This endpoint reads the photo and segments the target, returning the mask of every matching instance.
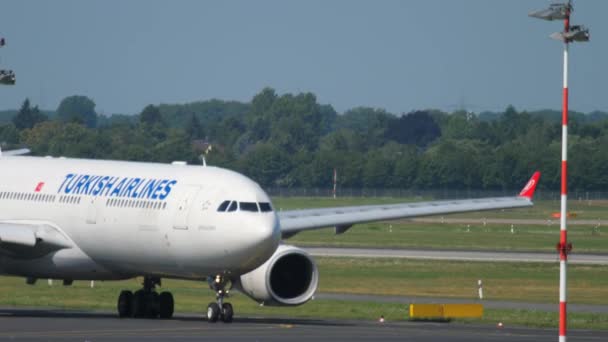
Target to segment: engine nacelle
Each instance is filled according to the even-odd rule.
[[[318,285],[318,269],[313,259],[303,249],[288,245],[280,245],[273,255],[262,265],[256,269],[241,276],[235,285],[241,292],[260,303],[270,306],[294,306],[304,304],[313,297]]]

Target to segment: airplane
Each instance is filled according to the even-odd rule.
[[[269,197],[256,182],[237,172],[217,167],[188,165],[184,162],[156,163],[24,156],[29,149],[0,152],[0,274],[25,277],[29,285],[39,279],[62,279],[65,286],[76,280],[122,280],[143,276],[142,288],[135,291],[123,290],[117,299],[117,313],[120,318],[172,318],[175,300],[169,291],[158,292],[162,278],[181,279],[207,282],[216,295],[216,301],[208,304],[206,318],[210,322],[233,320],[234,308],[225,299],[233,288],[261,304],[269,306],[298,306],[310,300],[317,289],[319,274],[316,264],[307,251],[281,241],[305,230],[335,227],[335,234],[343,234],[353,225],[358,223],[441,214],[533,206],[532,198],[541,173],[536,172],[518,196],[297,210],[276,211]]]

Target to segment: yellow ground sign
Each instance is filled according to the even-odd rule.
[[[410,319],[440,319],[463,318],[480,318],[483,314],[483,304],[410,304]]]

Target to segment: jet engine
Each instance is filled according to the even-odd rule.
[[[264,305],[273,306],[295,306],[303,304],[312,298],[318,286],[318,269],[313,259],[303,249],[288,245],[280,245],[273,255],[262,265],[249,273],[241,275],[235,285],[239,290],[251,298]]]

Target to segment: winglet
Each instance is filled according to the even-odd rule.
[[[524,197],[531,200],[533,196],[540,177],[540,172],[536,171],[519,194],[520,197]]]

